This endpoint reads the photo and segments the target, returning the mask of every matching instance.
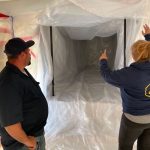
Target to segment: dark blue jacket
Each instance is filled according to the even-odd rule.
[[[113,71],[110,70],[107,63],[107,60],[104,59],[100,61],[100,65],[101,75],[104,77],[105,81],[115,86],[120,88],[121,94],[122,99],[123,111],[124,112],[134,115],[143,115],[150,114],[150,62],[148,61],[137,63],[138,62],[133,63],[129,66],[119,70]],[[150,34],[145,36],[146,40],[150,40]]]

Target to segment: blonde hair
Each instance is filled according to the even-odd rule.
[[[143,40],[139,40],[137,41],[133,44],[131,48],[132,52],[133,59],[136,61],[140,61],[138,62],[143,61],[149,61],[150,59],[150,42],[148,41]]]

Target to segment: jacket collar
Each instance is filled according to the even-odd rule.
[[[9,68],[10,69],[17,74],[18,74],[23,77],[28,77],[21,71],[20,71],[18,67],[8,62],[6,62],[6,68]],[[25,71],[26,73],[26,69],[24,69]]]
[[[130,65],[132,67],[142,70],[150,70],[150,61],[144,61],[142,62],[135,62]]]

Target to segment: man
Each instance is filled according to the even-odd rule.
[[[44,127],[45,126],[48,114],[48,105],[46,100],[39,86],[39,83],[35,81],[35,80],[27,70],[25,67],[31,64],[31,57],[29,48],[34,45],[34,41],[31,40],[26,42],[19,38],[12,38],[6,43],[4,52],[6,53],[8,60],[4,68],[0,74],[0,128],[1,142],[4,149],[5,150],[45,150]]]

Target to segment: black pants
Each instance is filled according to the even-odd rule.
[[[120,126],[119,137],[119,150],[132,150],[133,148],[134,143],[137,139],[137,150],[150,150],[150,123],[148,124],[141,124],[135,123],[126,118],[124,114],[123,113]]]

